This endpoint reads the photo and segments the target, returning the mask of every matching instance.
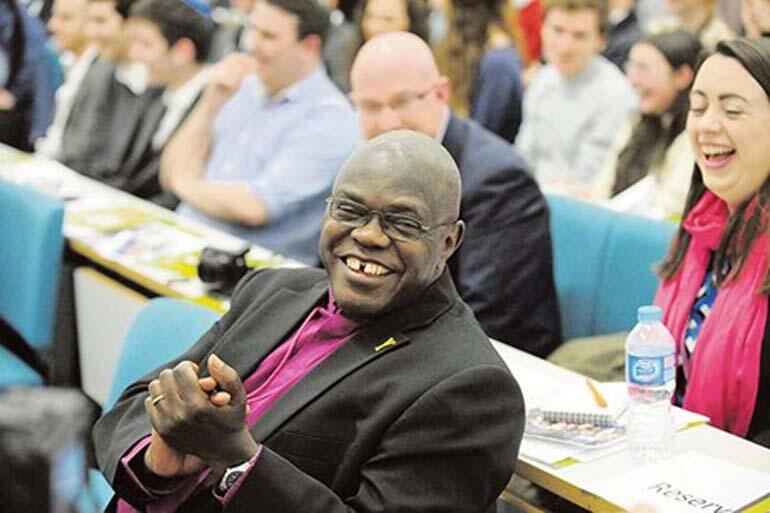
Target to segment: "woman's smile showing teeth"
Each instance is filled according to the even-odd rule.
[[[347,268],[357,273],[369,276],[384,276],[392,273],[392,271],[381,265],[374,262],[364,261],[356,257],[349,256],[343,260]]]
[[[721,168],[728,164],[732,159],[736,152],[733,148],[725,146],[703,144],[700,149],[704,157],[704,166],[710,168]]]

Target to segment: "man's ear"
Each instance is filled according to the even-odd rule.
[[[442,75],[439,79],[439,84],[436,90],[437,96],[443,101],[448,104],[450,100],[451,96],[451,83],[448,77]]]
[[[694,71],[688,64],[684,64],[678,68],[674,72],[674,81],[676,86],[679,91],[683,91],[689,87],[694,79]]]
[[[322,51],[322,46],[323,46],[321,38],[315,34],[310,34],[301,39],[301,43],[304,48],[310,52],[316,54],[320,56]]]
[[[195,46],[191,39],[187,38],[181,38],[171,47],[172,55],[174,55],[174,59],[177,64],[188,64],[196,61],[197,54]]]
[[[443,248],[447,261],[460,246],[464,238],[465,230],[465,224],[463,220],[459,219],[451,225],[443,240]]]

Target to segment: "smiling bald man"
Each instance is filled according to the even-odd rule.
[[[327,203],[319,249],[325,269],[260,270],[245,277],[233,294],[231,310],[186,353],[127,388],[115,408],[99,421],[93,433],[99,465],[116,490],[122,508],[193,512],[252,511],[291,513],[357,513],[392,512],[493,513],[496,499],[512,475],[524,426],[524,403],[519,387],[455,289],[445,264],[462,241],[464,225],[458,218],[461,184],[455,163],[443,147],[427,135],[401,130],[384,134],[360,146],[343,166]],[[215,382],[221,392],[208,396]]]

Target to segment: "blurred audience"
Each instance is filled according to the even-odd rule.
[[[606,28],[607,5],[604,0],[548,0],[545,5],[545,22],[543,28],[544,51],[548,64],[541,69],[526,92],[524,100],[524,118],[516,145],[533,170],[541,185],[575,195],[586,195],[593,179],[606,159],[617,132],[636,106],[637,98],[630,84],[617,67],[599,54]]]
[[[687,31],[696,36],[705,49],[713,49],[719,41],[734,38],[736,34],[719,15],[717,0],[668,0],[668,7],[673,16],[672,18],[661,20],[650,25],[650,32],[668,31],[680,28]]]
[[[328,78],[321,63],[323,39],[329,25],[329,13],[314,0],[259,0],[253,8],[247,43],[250,54],[232,54],[214,67],[206,90],[188,119],[167,145],[161,161],[161,182],[164,188],[183,200],[178,209],[180,215],[218,228],[277,252],[310,264],[317,263],[317,245],[325,204],[338,168],[359,140],[355,115],[348,101]]]
[[[327,59],[329,73],[333,80],[343,92],[348,92],[350,88],[350,71],[357,52],[364,43],[373,37],[382,33],[400,31],[410,31],[426,41],[430,40],[429,23],[429,9],[425,0],[360,0],[354,12],[353,24],[355,28],[337,59]]]
[[[754,38],[761,37],[770,37],[770,0],[743,0],[741,6],[741,19],[746,36]]]
[[[684,130],[689,106],[688,97],[701,47],[696,37],[682,30],[648,36],[633,47],[627,67],[628,77],[640,97],[639,110],[621,131],[602,171],[594,183],[593,199],[602,200],[612,197],[626,200],[615,202],[618,209],[659,218],[671,218],[681,215],[689,186],[694,162],[692,152]]]
[[[79,88],[63,131],[61,151],[58,158],[65,165],[95,179],[106,181],[120,172],[124,156],[128,150],[134,133],[145,114],[159,99],[159,90],[146,90],[146,74],[144,67],[131,63],[128,55],[129,37],[125,21],[134,0],[87,0],[86,38],[99,49],[99,57],[89,68]]]
[[[521,79],[522,61],[516,46],[521,46],[522,38],[511,31],[511,27],[516,27],[515,14],[507,0],[451,0],[447,5],[449,29],[445,39],[438,45],[436,53],[440,69],[449,79],[454,92],[450,101],[453,110],[462,116],[468,116],[489,130],[512,143],[515,139],[521,123],[521,106],[523,91]]]

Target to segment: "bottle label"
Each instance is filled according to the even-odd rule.
[[[674,354],[655,356],[639,356],[630,354],[627,356],[628,378],[630,383],[640,385],[662,386],[674,380]]]

